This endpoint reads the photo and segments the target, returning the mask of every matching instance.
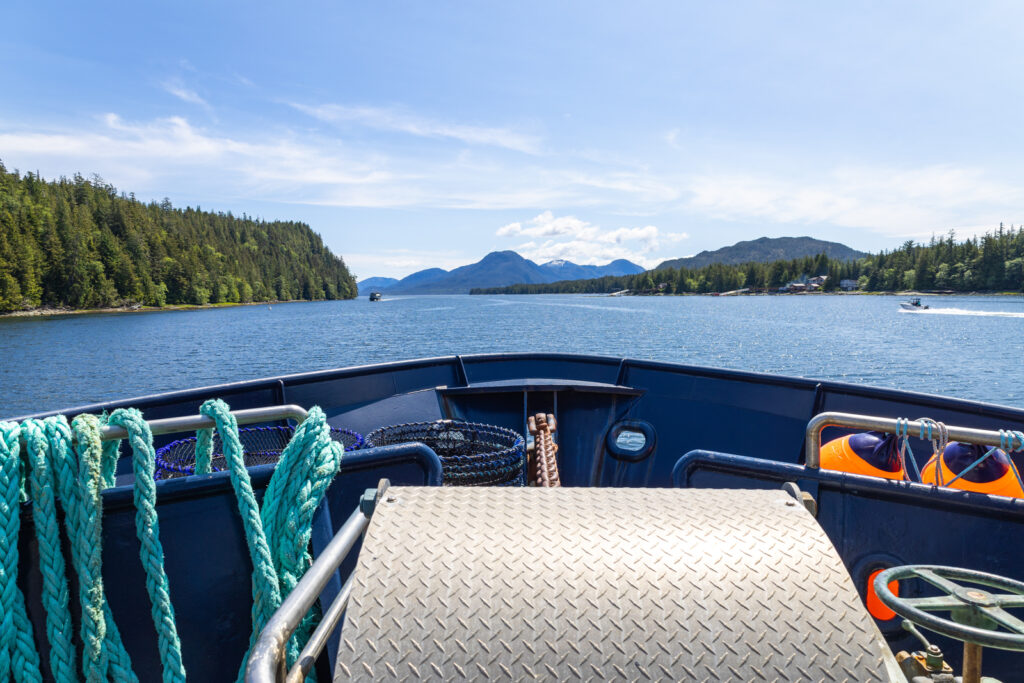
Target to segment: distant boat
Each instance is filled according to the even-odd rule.
[[[371,292],[369,296],[369,301],[373,302],[382,300],[382,294],[379,292]]]
[[[919,297],[916,297],[907,302],[901,302],[900,306],[902,310],[917,311],[926,310],[930,307],[927,305],[922,305]]]

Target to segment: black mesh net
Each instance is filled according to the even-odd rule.
[[[400,424],[375,430],[366,437],[366,447],[372,447],[419,441],[431,448],[439,457],[442,463],[444,484],[451,486],[486,486],[490,485],[525,486],[525,443],[523,437],[511,430],[493,425],[442,420],[443,421]]]

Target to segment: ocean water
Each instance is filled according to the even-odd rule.
[[[0,318],[0,418],[106,400],[291,373],[431,356],[496,352],[545,351],[601,354],[722,367],[891,387],[1024,407],[1024,297],[924,297],[928,312],[900,312],[896,296],[610,297],[576,295],[532,296],[397,296],[372,304],[365,297],[354,301],[281,304],[187,311],[124,313],[26,318]]]

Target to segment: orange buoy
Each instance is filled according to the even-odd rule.
[[[877,619],[884,621],[890,620],[897,616],[895,612],[890,609],[881,601],[876,592],[874,586],[874,580],[878,575],[888,567],[882,567],[871,572],[868,577],[865,594],[865,604],[870,614]],[[888,584],[889,591],[895,596],[899,596],[899,581],[893,581]]]
[[[875,432],[868,432],[849,435],[827,442],[820,450],[820,468],[882,478],[900,480],[904,479],[904,471],[898,453],[896,437]]]
[[[1019,498],[1024,497],[1024,492],[1013,470],[1013,464],[1009,456],[1002,450],[998,449],[982,462],[954,481],[955,477],[988,452],[989,447],[955,442],[950,442],[943,451],[939,464],[941,468],[941,484],[956,489]],[[940,484],[934,456],[922,469],[922,483]]]

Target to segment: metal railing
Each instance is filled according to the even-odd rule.
[[[927,432],[934,427],[935,421],[925,419],[915,420],[908,420],[834,412],[826,412],[817,415],[810,420],[806,428],[805,439],[806,450],[805,459],[806,466],[812,468],[820,468],[821,431],[827,427],[845,427],[899,434],[901,429],[907,429],[912,435]],[[1005,443],[1005,435],[997,431],[945,425],[949,439],[974,444],[1000,447]]]
[[[298,404],[284,404],[280,405],[230,411],[239,425],[260,423],[288,419],[292,419],[299,423],[306,419],[308,412]],[[204,415],[186,416],[148,420],[146,422],[153,436],[205,429],[216,428],[215,420]],[[107,441],[129,438],[127,431],[118,425],[107,425],[100,428],[100,440]]]
[[[301,683],[312,669],[318,656],[344,613],[352,591],[352,576],[350,576],[328,608],[291,669],[287,669],[286,649],[289,639],[319,597],[321,592],[369,524],[370,518],[362,507],[356,509],[315,561],[264,627],[252,649],[246,666],[245,683]],[[379,497],[387,486],[383,481],[379,489],[366,492],[366,496]]]
[[[293,419],[301,423],[309,413],[298,404],[285,404],[281,405],[231,411],[239,425],[267,422],[284,419]],[[213,419],[203,415],[192,415],[179,417],[150,420],[146,421],[153,435],[158,435],[213,428],[217,425]],[[101,440],[105,441],[128,438],[128,433],[124,428],[116,425],[108,425],[101,428]]]

